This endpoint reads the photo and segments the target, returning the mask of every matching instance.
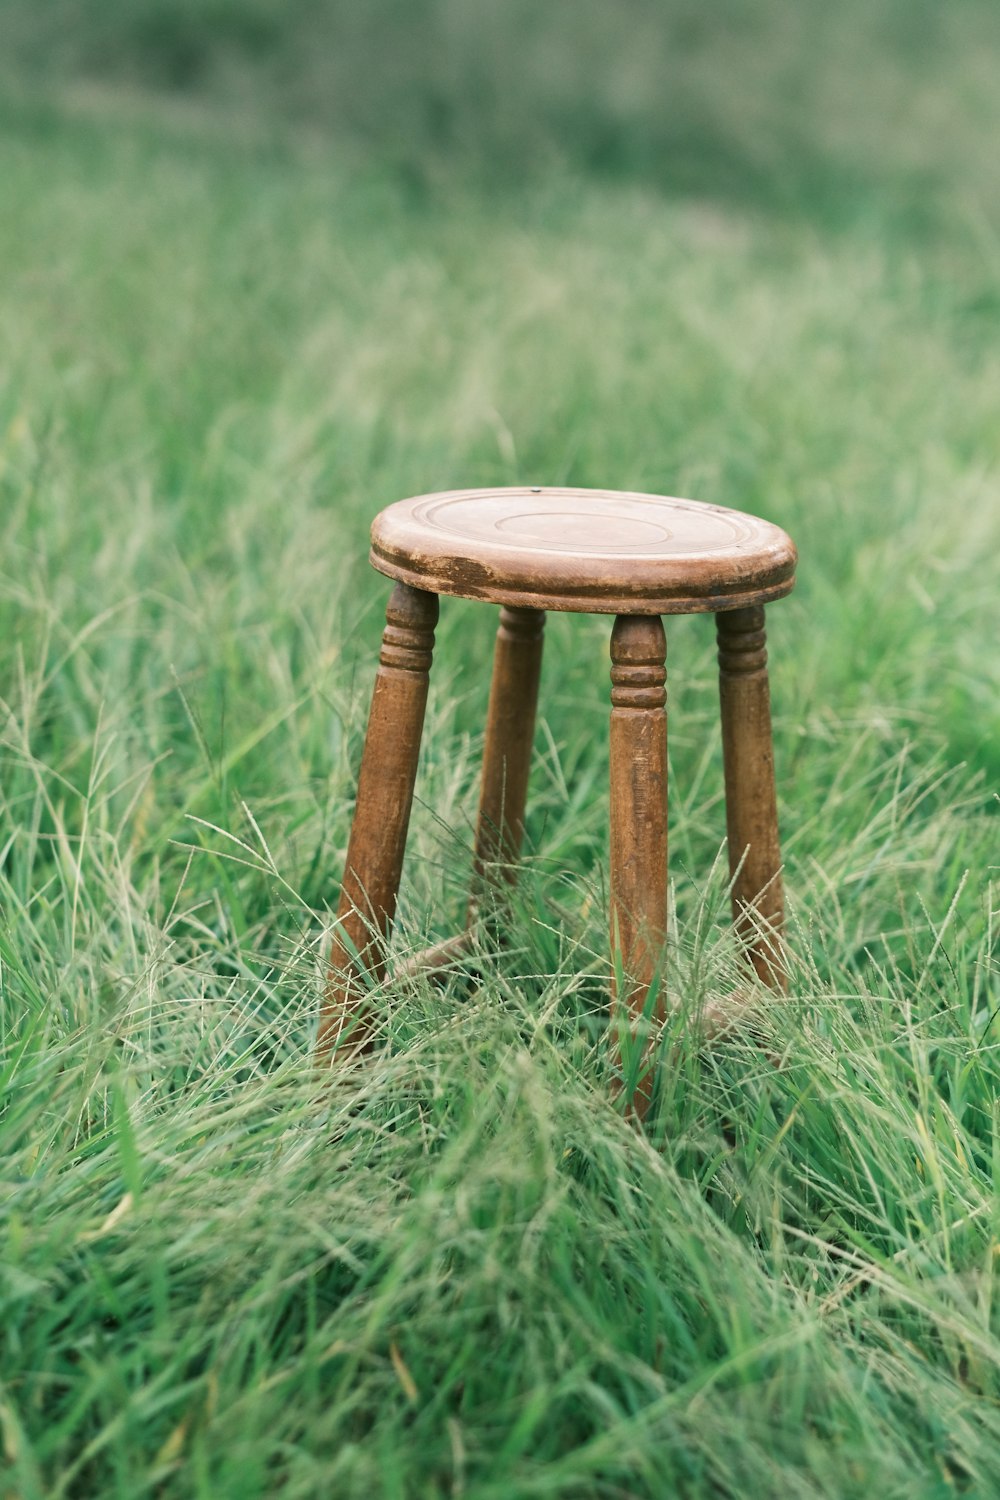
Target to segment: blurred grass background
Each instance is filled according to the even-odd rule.
[[[1000,554],[1000,205],[993,145],[1000,136],[1000,10],[983,0],[954,3],[479,3],[0,0],[0,1175],[0,1447],[6,1496],[469,1496],[992,1496],[1000,1487],[997,793],[1000,767],[997,559]],[[505,950],[481,956],[481,985],[396,982],[378,996],[384,1051],[320,1096],[308,1064],[386,590],[364,561],[370,515],[400,495],[460,484],[603,484],[678,493],[758,511],[788,528],[803,555],[797,591],[768,614],[793,977],[790,1001],[771,1010],[764,1052],[745,1039],[702,1052],[687,1020],[732,986],[712,639],[705,620],[670,621],[672,939],[666,973],[679,1013],[661,1047],[658,1102],[643,1138],[611,1106],[606,1046],[607,622],[551,618],[520,902]],[[397,940],[403,952],[453,928],[463,906],[493,622],[482,606],[445,601]]]
[[[986,124],[992,117],[998,24],[995,8],[984,0],[881,0],[841,4],[679,0],[556,0],[542,7],[527,0],[368,0],[119,0],[102,6],[87,0],[5,0],[2,18],[5,72],[24,85],[153,93],[261,124],[299,128],[366,147],[422,183],[443,169],[462,168],[494,187],[563,165],[619,178],[626,174],[663,188],[829,214],[867,212],[883,194],[900,213],[921,216],[922,198],[992,196],[994,151]]]

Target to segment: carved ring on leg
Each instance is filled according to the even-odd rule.
[[[664,1019],[665,999],[662,987],[662,963],[667,931],[667,778],[666,643],[662,622],[658,616],[618,616],[611,637],[612,710],[610,731],[611,939],[616,971],[620,967],[626,978],[625,993],[618,993],[617,977],[613,980],[612,1025],[628,1025],[641,1047],[645,1045],[639,1031]],[[630,1106],[641,1117],[646,1113],[653,1083],[646,1073],[637,1087]],[[646,1016],[651,987],[658,976],[660,985],[651,1016]]]

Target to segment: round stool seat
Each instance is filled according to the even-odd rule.
[[[792,590],[797,554],[791,539],[779,527],[747,513],[690,500],[631,492],[543,487],[518,487],[441,492],[403,500],[384,509],[373,521],[371,563],[384,574],[420,590],[543,610],[656,615],[730,610],[778,599]]]

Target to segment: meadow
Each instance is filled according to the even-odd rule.
[[[1000,204],[995,177],[1000,19],[988,4],[722,4],[713,23],[693,4],[580,5],[380,4],[289,4],[122,0],[101,20],[65,0],[43,9],[8,0],[0,21],[0,886],[0,1491],[7,1500],[162,1497],[807,1497],[941,1500],[1000,1493],[1000,903],[997,886],[1000,772]],[[672,923],[666,980],[677,1007],[661,1043],[657,1102],[642,1132],[612,1102],[606,1027],[608,622],[550,616],[523,873],[505,948],[476,954],[480,981],[397,979],[380,994],[381,1046],[369,1065],[319,1086],[310,1059],[387,587],[367,565],[367,524],[382,504],[429,489],[508,483],[610,486],[691,496],[763,514],[791,532],[802,556],[796,592],[769,611],[775,746],[789,913],[790,996],[767,1008],[760,1035],[701,1046],[697,1011],[733,986],[713,633],[709,620],[668,621]],[[454,930],[464,905],[494,621],[486,607],[444,600],[395,949],[402,955]]]

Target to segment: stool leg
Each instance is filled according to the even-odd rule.
[[[616,620],[611,639],[610,820],[611,946],[631,984],[628,993],[613,996],[613,1018],[626,1006],[635,1024],[643,1015],[650,985],[662,958],[667,929],[667,789],[666,640],[660,617],[621,615]],[[644,1113],[650,1090],[640,1085],[635,1102],[636,1112]],[[665,1009],[662,989],[652,1019],[661,1019]]]
[[[319,1061],[329,1061],[344,1029],[350,1027],[349,1047],[352,1053],[368,1051],[371,1045],[370,1020],[360,1011],[365,990],[360,977],[365,971],[379,982],[385,973],[384,947],[394,920],[419,752],[438,609],[438,596],[399,583],[390,598],[366,736],[336,928],[330,958],[328,983],[320,1020],[317,1051]]]
[[[516,862],[521,848],[534,733],[545,620],[543,610],[503,607],[500,611],[487,720],[475,854],[475,889],[480,889],[491,865],[501,864],[503,879],[512,884],[516,879]],[[470,906],[470,921],[476,913],[476,893]]]
[[[773,756],[764,607],[752,606],[717,614],[720,679],[720,698],[730,870],[733,878],[732,898],[734,925],[746,948],[748,958],[763,983],[781,993],[787,988],[781,941],[784,912]]]

